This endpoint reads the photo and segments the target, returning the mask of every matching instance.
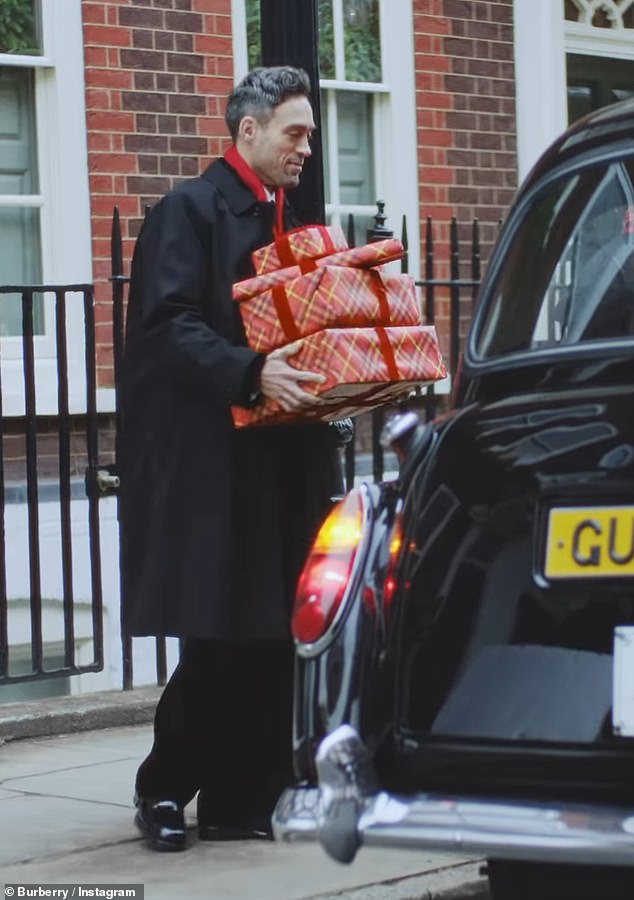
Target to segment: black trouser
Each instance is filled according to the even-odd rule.
[[[185,642],[179,663],[164,690],[157,707],[154,725],[154,745],[137,772],[136,791],[146,797],[174,799],[185,805],[200,791],[201,816],[208,824],[224,824],[240,821],[252,815],[268,815],[283,786],[292,780],[292,696],[293,650],[291,641],[263,641],[247,644],[230,644],[209,640],[189,640]]]

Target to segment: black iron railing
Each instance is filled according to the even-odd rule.
[[[98,430],[96,388],[96,355],[93,287],[87,283],[62,286],[35,285],[0,286],[0,309],[4,297],[19,298],[21,306],[21,343],[22,409],[18,415],[6,416],[2,407],[4,388],[0,380],[0,504],[2,527],[0,538],[0,685],[98,671],[103,668],[103,609],[98,501]],[[92,646],[92,659],[81,664],[77,660],[76,612],[73,573],[72,500],[83,495],[87,502],[88,546],[90,569],[90,589],[91,631],[81,637]],[[61,621],[53,622],[56,649],[53,663],[43,627],[44,601],[42,578],[42,529],[40,524],[41,496],[45,492],[48,503],[53,499],[58,503],[61,556],[61,597],[55,596],[56,608],[46,612],[49,617],[61,616]],[[54,416],[39,414],[36,369],[34,299],[50,297],[54,302],[55,343],[56,411]],[[7,501],[16,496],[24,498],[26,506],[28,597],[8,597],[6,509]],[[86,398],[85,409],[72,415],[69,404],[69,381],[67,315],[69,304],[81,303],[85,352],[82,392]],[[38,473],[39,443],[45,432],[48,439],[53,435],[57,448],[57,478],[43,477]],[[84,457],[86,476],[78,491],[72,487],[71,435],[79,429],[83,433]],[[19,480],[9,475],[6,464],[6,443],[17,438],[23,449]],[[19,633],[28,630],[30,637],[27,659],[17,654],[25,645],[11,640],[12,627]],[[60,630],[62,635],[60,652],[57,635]]]

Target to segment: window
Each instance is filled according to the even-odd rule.
[[[12,62],[19,64],[0,66],[0,270],[3,283],[19,285],[39,283],[41,279],[40,217],[41,196],[39,192],[39,181],[36,138],[34,69],[28,55],[41,56],[41,49],[38,25],[39,11],[33,0],[8,0],[0,12],[0,54],[13,54]],[[21,311],[19,297],[4,296],[0,312],[0,334],[13,336],[21,334]],[[43,334],[42,298],[37,296],[34,313],[36,334]]]
[[[90,220],[86,139],[81,0],[2,0],[0,7],[0,285],[91,283],[92,279]],[[18,295],[2,295],[0,302],[0,356],[3,409],[4,414],[22,414],[24,405],[21,375],[22,325],[21,301]],[[34,294],[34,348],[36,360],[36,394],[38,413],[56,413],[55,338],[53,299],[49,294]],[[82,304],[70,303],[68,317],[70,398],[71,408],[83,409]]]
[[[568,122],[572,121],[596,109],[634,96],[634,0],[622,0],[618,3],[598,3],[593,0],[564,0],[564,8],[566,39],[566,63],[568,106]]]
[[[403,215],[407,216],[410,245],[410,268],[415,271],[418,264],[418,212],[417,195],[416,122],[414,92],[414,59],[411,0],[318,0],[320,85],[321,91],[321,138],[324,162],[326,213],[329,222],[342,224],[346,229],[350,213],[354,217],[356,243],[364,243],[367,228],[373,225],[377,199],[385,200],[389,226],[399,235]],[[237,80],[249,68],[260,64],[260,0],[233,0],[234,22],[234,44]]]
[[[364,242],[366,229],[371,226],[376,207],[377,191],[376,153],[380,143],[381,115],[386,88],[382,81],[380,21],[379,0],[321,0],[319,7],[320,44],[319,49],[326,208],[327,215],[330,221],[345,225],[349,214],[354,215],[357,243]]]
[[[518,142],[518,164],[520,180],[525,177],[546,147],[565,129],[567,123],[594,109],[622,98],[634,90],[634,0],[513,0],[515,44],[516,99]]]
[[[624,338],[634,339],[634,295],[631,288],[634,277],[634,159],[597,166],[580,173],[560,179],[532,199],[516,232],[493,289],[494,301],[478,338],[479,354],[488,357],[562,344],[569,345],[601,339]],[[533,274],[528,280],[525,275],[528,270]]]

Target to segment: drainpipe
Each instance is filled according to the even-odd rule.
[[[299,186],[293,190],[290,199],[301,220],[307,223],[325,223],[323,158],[321,142],[321,119],[319,85],[318,30],[318,15],[317,0],[260,0],[262,64],[266,66],[279,65],[292,65],[305,69],[311,82],[312,104],[317,130],[312,142],[312,156],[305,163]]]

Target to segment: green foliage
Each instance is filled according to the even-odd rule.
[[[378,3],[368,3],[368,21],[358,25],[346,23],[344,36],[346,68],[345,79],[351,81],[381,81],[380,45],[378,11]],[[332,0],[319,0],[318,11],[319,33],[319,65],[321,78],[331,79],[335,78],[334,40],[333,25]],[[248,62],[250,68],[261,64],[261,47],[260,0],[246,0],[246,18],[248,53]]]
[[[345,36],[344,40],[345,50],[346,80],[352,81],[381,82],[381,66],[378,24],[371,22],[369,27],[348,25],[345,30]]]
[[[31,54],[40,52],[37,44],[33,0],[0,0],[0,53],[6,53]]]
[[[260,0],[246,0],[246,23],[248,55],[248,65],[250,69],[261,65],[261,31]]]
[[[335,78],[334,36],[332,6],[332,0],[319,0],[318,13],[319,45],[319,61],[320,77],[328,79]]]

